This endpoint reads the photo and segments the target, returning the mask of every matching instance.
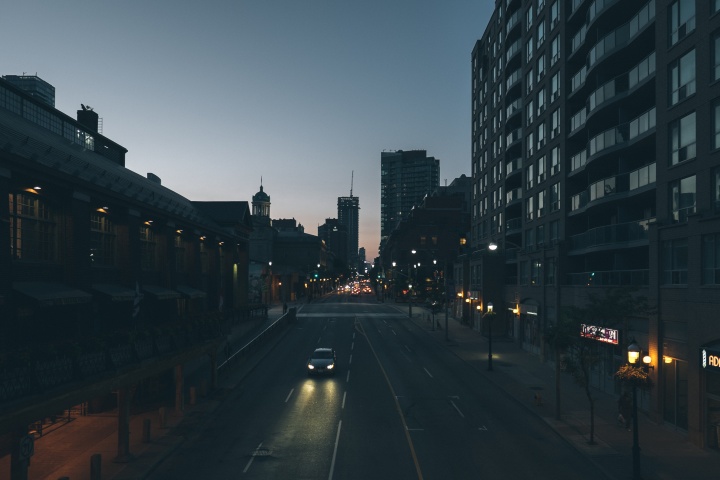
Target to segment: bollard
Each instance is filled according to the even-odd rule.
[[[159,414],[159,422],[160,428],[166,428],[166,412],[165,407],[160,407],[158,412]]]
[[[95,454],[91,456],[90,463],[90,480],[101,480],[101,454]]]
[[[193,406],[196,404],[196,391],[195,387],[190,387],[190,405]]]
[[[143,435],[142,439],[143,443],[150,443],[151,437],[151,421],[149,418],[143,420]]]

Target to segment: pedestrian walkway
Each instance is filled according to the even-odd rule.
[[[448,322],[448,331],[446,335],[444,314],[436,315],[437,326],[433,330],[430,312],[419,308],[411,320],[484,375],[490,381],[502,389],[517,402],[536,413],[545,423],[583,454],[611,479],[631,479],[633,473],[632,454],[633,434],[618,422],[617,396],[593,389],[591,394],[595,400],[595,415],[594,444],[590,445],[590,404],[583,388],[576,383],[568,373],[561,373],[560,392],[561,418],[556,420],[555,369],[535,355],[528,353],[512,340],[494,338],[492,344],[493,371],[488,371],[488,338],[451,317]],[[638,415],[641,473],[643,480],[704,480],[720,477],[720,453],[701,449],[688,442],[685,434],[651,421],[642,411]]]
[[[201,422],[206,414],[213,411],[220,403],[225,394],[254,366],[253,362],[262,357],[260,353],[252,358],[242,358],[228,373],[219,379],[220,388],[206,397],[197,396],[196,405],[191,405],[187,399],[184,411],[178,414],[170,405],[165,407],[165,425],[161,426],[160,409],[132,415],[130,422],[130,458],[120,462],[116,461],[118,453],[118,421],[116,412],[75,417],[69,422],[55,428],[35,441],[35,453],[31,460],[27,480],[56,480],[64,478],[71,480],[91,480],[91,458],[100,454],[101,480],[139,480],[147,477],[157,465],[180,445],[188,432],[192,431],[193,425]],[[259,334],[284,314],[282,304],[268,309],[268,317],[248,320],[235,327],[228,339],[230,344],[239,348]],[[10,473],[10,455],[0,458],[0,477]],[[150,423],[150,434],[148,443],[143,439],[147,419]],[[259,348],[270,349],[276,340],[270,340]]]

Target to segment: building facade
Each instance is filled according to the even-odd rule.
[[[236,202],[235,209],[214,220],[213,213],[162,185],[158,175],[141,176],[125,168],[126,149],[103,136],[93,126],[97,115],[85,106],[75,120],[6,80],[0,80],[0,359],[0,445],[11,448],[14,468],[28,469],[14,448],[26,435],[41,432],[44,420],[68,409],[96,412],[116,409],[118,416],[118,453],[127,453],[130,403],[154,402],[161,396],[175,394],[177,409],[182,410],[184,365],[217,350],[226,337],[221,332],[249,311],[246,292],[248,238],[251,227],[247,202]]]
[[[401,220],[407,218],[414,206],[420,203],[424,197],[433,191],[439,186],[440,170],[440,161],[433,157],[428,157],[426,150],[417,150],[405,151],[381,151],[381,250],[385,241]]]
[[[349,265],[354,272],[359,268],[358,256],[359,240],[359,198],[351,195],[348,197],[338,197],[338,201],[337,205],[338,215],[337,219],[340,225],[344,226],[347,233],[347,248],[346,257]]]
[[[608,346],[594,381],[598,387],[617,392],[618,386],[611,375],[626,358],[625,348],[633,337],[653,358],[655,387],[641,404],[656,420],[687,433],[692,443],[718,449],[715,424],[720,420],[720,374],[708,359],[719,350],[720,326],[715,320],[720,302],[720,53],[720,2],[687,0],[604,1],[596,0],[498,0],[491,20],[472,52],[472,101],[471,137],[473,186],[470,277],[481,302],[501,307],[507,333],[539,356],[546,354],[541,332],[557,320],[564,305],[584,305],[588,295],[615,288],[628,289],[648,299],[654,312],[643,318],[622,319],[617,346]],[[499,293],[487,266],[500,258],[504,286]],[[495,253],[487,248],[492,242],[500,246]]]

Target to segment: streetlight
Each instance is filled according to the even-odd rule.
[[[633,470],[633,480],[639,480],[641,477],[640,452],[638,427],[637,404],[637,381],[631,381],[632,389],[632,406],[633,428],[633,444],[632,448]],[[641,369],[646,374],[652,360],[649,355],[645,355],[642,359],[643,365],[635,367],[641,355],[642,350],[633,338],[630,344],[627,348],[628,362],[632,368]]]
[[[493,371],[492,358],[492,320],[494,315],[493,308],[493,304],[490,302],[488,302],[487,307],[487,313],[483,316],[488,318],[488,362],[488,366],[487,371]]]
[[[409,295],[409,318],[412,318],[412,275],[411,277],[412,272],[410,269],[410,264],[408,264],[408,275],[409,289],[408,293]],[[411,252],[414,256],[416,254],[416,250],[412,248]]]

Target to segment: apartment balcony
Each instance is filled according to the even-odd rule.
[[[649,220],[639,221],[593,228],[583,233],[571,236],[570,239],[570,245],[571,255],[573,250],[583,250],[607,247],[629,246],[631,244],[642,243],[647,244],[648,240],[648,234]]]
[[[516,188],[514,189],[508,190],[506,193],[506,205],[510,205],[521,200],[522,200],[522,189],[520,188]]]
[[[600,271],[594,271],[574,273],[567,274],[567,284],[573,286],[647,286],[649,283],[649,269],[638,269],[636,270],[622,270]]]
[[[522,140],[522,128],[518,128],[510,132],[506,137],[506,148],[508,149],[514,144]]]
[[[506,180],[510,176],[519,173],[521,173],[522,169],[522,157],[518,157],[511,160],[506,163]]]
[[[590,185],[587,190],[571,197],[571,213],[580,210],[584,210],[588,204],[606,197],[622,194],[620,198],[626,198],[628,193],[645,186],[654,185],[656,181],[656,164],[653,163],[631,172],[603,179]]]
[[[506,234],[518,233],[522,231],[522,218],[514,218],[507,221],[505,226],[506,230]]]
[[[506,121],[510,119],[510,117],[518,113],[522,112],[522,98],[518,97],[510,103],[508,105],[506,108]]]

